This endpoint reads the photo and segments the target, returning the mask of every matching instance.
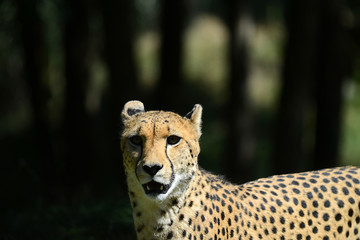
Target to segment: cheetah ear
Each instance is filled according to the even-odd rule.
[[[121,114],[123,122],[129,119],[135,115],[139,113],[145,112],[144,106],[142,102],[135,100],[133,101],[129,101],[125,104]]]
[[[195,104],[192,110],[187,114],[186,114],[185,118],[187,118],[192,121],[191,122],[195,124],[196,127],[199,134],[199,135],[201,134],[202,112],[202,106],[199,104]]]

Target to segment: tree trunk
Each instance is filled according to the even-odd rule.
[[[66,154],[66,177],[65,181],[70,199],[75,195],[79,196],[88,194],[88,185],[90,178],[90,167],[94,160],[93,147],[91,144],[91,138],[90,117],[85,106],[87,87],[88,87],[89,75],[88,49],[89,45],[88,39],[89,35],[88,17],[88,6],[87,1],[83,0],[78,1],[66,0],[65,29],[65,67],[66,87],[64,119],[65,128]]]
[[[34,119],[33,122],[35,138],[35,143],[37,154],[37,158],[40,163],[40,177],[42,185],[42,194],[45,202],[53,202],[60,197],[58,186],[59,185],[54,158],[51,132],[49,118],[48,103],[50,96],[48,77],[47,48],[43,29],[44,25],[38,12],[40,1],[35,0],[31,1],[23,0],[16,1],[19,19],[21,26],[21,33],[24,57],[24,74],[26,79],[29,92],[31,105]]]
[[[114,180],[119,184],[114,184],[119,187],[121,193],[126,193],[126,185],[119,143],[120,121],[120,113],[125,102],[132,100],[139,99],[139,85],[137,79],[133,48],[133,40],[132,5],[132,1],[128,0],[120,1],[105,0],[102,1],[104,24],[105,46],[105,56],[109,72],[109,84],[107,89],[104,103],[105,115],[105,122],[107,145],[107,156],[111,161],[111,171],[113,176],[119,176]],[[112,182],[114,179],[110,179]]]
[[[183,47],[183,39],[185,12],[186,8],[184,0],[173,1],[161,0],[161,40],[160,65],[160,78],[155,94],[155,102],[157,108],[164,109],[182,111],[186,111],[187,109],[183,101],[180,103],[179,99],[186,99],[185,94],[183,72],[182,73]]]
[[[342,84],[345,77],[347,60],[345,55],[346,53],[345,32],[341,25],[340,19],[341,9],[339,0],[323,1],[321,12],[322,19],[321,26],[321,37],[319,43],[319,55],[316,99],[317,107],[315,153],[315,158],[314,167],[317,169],[336,166],[339,161],[339,144],[341,129],[342,102],[343,98],[342,93],[343,88]]]
[[[247,2],[234,0],[226,0],[227,17],[226,22],[230,33],[229,52],[229,63],[230,67],[229,76],[229,97],[226,109],[228,141],[226,145],[227,153],[226,161],[224,162],[226,174],[234,181],[241,182],[247,181],[251,179],[253,175],[254,165],[253,159],[254,141],[251,123],[251,117],[247,93],[248,87],[247,76],[248,78],[248,38],[246,28],[246,24],[250,24],[250,15],[247,7]]]
[[[277,114],[274,144],[274,150],[272,158],[273,171],[277,174],[288,172],[294,172],[307,169],[309,165],[307,153],[304,145],[305,137],[305,120],[309,113],[311,98],[313,91],[313,87],[312,83],[315,79],[317,56],[317,45],[319,26],[317,13],[318,5],[318,1],[308,0],[299,2],[295,1],[289,1],[286,10],[287,43],[285,51],[284,67],[282,77],[282,87],[280,95],[279,109]]]

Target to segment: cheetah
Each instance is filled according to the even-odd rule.
[[[206,171],[199,167],[198,162],[202,107],[198,104],[184,117],[172,112],[158,111],[145,111],[143,103],[139,101],[130,101],[123,107],[122,116],[123,127],[121,139],[121,147],[136,232],[139,240],[185,239],[194,240],[250,239],[303,240],[341,240],[345,239],[360,240],[360,171],[358,167],[341,167],[316,171],[267,177],[240,185],[233,185],[222,178]]]

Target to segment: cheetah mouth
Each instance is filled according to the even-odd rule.
[[[151,195],[165,194],[169,189],[170,188],[170,184],[162,184],[157,182],[153,180],[147,183],[142,185],[144,189],[146,194]]]

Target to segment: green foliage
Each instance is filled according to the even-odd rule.
[[[341,159],[343,165],[360,165],[360,147],[359,149],[360,143],[360,103],[359,84],[351,84],[348,88],[348,98],[346,102],[344,114],[344,126],[342,140],[343,140],[342,145],[342,154]]]

